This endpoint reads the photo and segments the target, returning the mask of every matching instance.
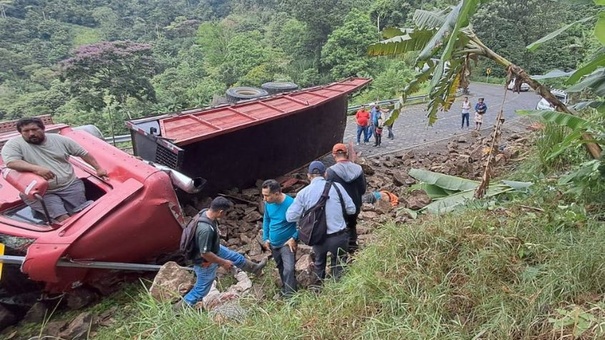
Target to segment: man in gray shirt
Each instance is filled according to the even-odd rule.
[[[27,117],[19,120],[16,125],[17,131],[22,135],[11,138],[2,148],[1,155],[5,165],[9,168],[21,172],[32,172],[48,181],[49,188],[43,198],[51,219],[57,222],[62,222],[72,214],[85,208],[87,204],[84,185],[82,181],[76,177],[73,167],[69,162],[69,156],[78,156],[95,169],[97,176],[108,177],[107,171],[99,165],[95,158],[73,140],[58,134],[45,134],[45,127],[41,119],[34,117]],[[40,213],[45,213],[40,201],[29,199],[22,195],[24,202]]]
[[[327,253],[331,252],[331,269],[332,277],[337,279],[341,276],[343,265],[346,261],[349,241],[349,231],[346,224],[344,214],[351,215],[357,211],[354,203],[340,183],[333,183],[329,191],[329,197],[326,203],[325,209],[327,228],[327,234],[325,240],[320,244],[313,246],[313,251],[315,255],[314,263],[314,267],[317,280],[324,280],[326,272]],[[314,161],[309,165],[308,174],[310,184],[299,192],[291,205],[286,212],[286,218],[288,222],[298,222],[302,215],[310,208],[317,203],[324,190],[326,182],[324,177],[326,170],[325,165],[319,161]]]

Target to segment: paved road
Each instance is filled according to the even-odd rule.
[[[393,131],[395,136],[394,140],[386,139],[388,129],[384,128],[382,144],[380,148],[373,147],[373,138],[368,145],[361,144],[355,147],[357,151],[361,151],[363,156],[376,156],[421,146],[451,138],[456,135],[466,134],[471,132],[474,128],[474,112],[470,116],[470,129],[461,129],[461,114],[460,109],[463,96],[457,98],[450,111],[438,113],[438,121],[432,126],[428,126],[428,120],[426,116],[427,103],[409,106],[405,106],[402,112],[394,124]],[[515,110],[522,109],[533,109],[541,98],[532,91],[519,93],[507,91],[505,99],[503,86],[479,83],[475,83],[470,86],[470,93],[469,98],[473,106],[479,97],[484,97],[489,109],[484,116],[482,127],[482,135],[488,135],[493,128],[494,121],[497,113],[504,100],[503,108],[506,121],[504,127],[522,129],[519,116],[515,114]],[[345,143],[351,142],[355,145],[357,127],[354,116],[349,116],[343,139]]]

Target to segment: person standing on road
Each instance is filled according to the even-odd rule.
[[[386,124],[389,120],[393,114],[393,112],[395,109],[394,107],[393,109],[385,111],[384,121],[388,132],[387,138],[393,140],[394,138],[393,130],[394,121],[389,122],[389,124]]]
[[[262,183],[261,190],[264,201],[263,234],[263,242],[265,249],[270,250],[277,266],[282,284],[281,292],[283,297],[290,298],[297,290],[297,283],[295,270],[298,233],[295,223],[286,221],[286,212],[293,202],[294,198],[282,193],[280,184],[275,179],[269,179]]]
[[[362,105],[361,109],[358,110],[356,114],[356,119],[357,127],[356,144],[359,145],[360,143],[361,134],[363,133],[364,139],[364,143],[367,143],[369,139],[368,134],[368,126],[370,119],[370,113],[366,110],[366,106]]]
[[[349,154],[347,146],[341,143],[333,145],[332,155],[336,163],[327,169],[326,176],[327,180],[339,183],[343,186],[347,193],[351,198],[355,206],[355,213],[351,215],[345,215],[346,224],[350,234],[348,249],[349,253],[353,254],[358,248],[357,238],[358,239],[356,226],[362,203],[362,196],[366,191],[367,185],[364,173],[361,166],[349,160]]]
[[[373,135],[375,127],[374,124],[374,117],[376,113],[377,109],[377,105],[373,102],[369,104],[371,107],[370,116],[370,120],[367,129],[367,139],[364,143],[368,143],[370,139]]]
[[[375,147],[380,145],[383,125],[381,125],[382,119],[382,112],[380,108],[380,106],[376,105],[375,107],[375,111],[373,112],[371,116],[372,120],[372,126],[374,130],[375,141],[374,145]]]
[[[315,280],[314,284],[320,284],[326,277],[327,252],[331,253],[331,270],[332,278],[339,279],[342,274],[343,266],[347,260],[349,233],[345,220],[345,215],[354,214],[356,210],[355,205],[349,195],[339,183],[332,183],[328,193],[329,197],[325,205],[325,210],[327,229],[327,234],[324,241],[312,247],[315,256],[314,263]],[[293,203],[287,210],[286,219],[290,222],[298,222],[302,215],[317,203],[323,193],[326,183],[324,176],[326,169],[324,164],[319,161],[312,161],[308,169],[308,177],[310,184],[298,193]]]
[[[193,306],[204,298],[209,292],[216,277],[216,273],[219,265],[228,271],[234,266],[259,276],[267,261],[266,257],[259,263],[255,263],[247,259],[242,255],[220,244],[219,228],[219,219],[223,218],[232,207],[233,203],[227,199],[219,196],[213,199],[208,209],[204,209],[199,212],[199,218],[195,234],[195,245],[196,255],[193,260],[193,267],[196,277],[196,281],[192,289],[180,300],[172,307],[174,311],[178,312],[184,308]]]
[[[486,112],[487,110],[487,106],[484,102],[484,98],[478,98],[478,101],[475,106],[475,130],[479,131],[481,127],[483,120],[483,116]]]
[[[469,123],[471,104],[468,97],[469,96],[465,96],[462,105],[462,120],[461,129],[465,127],[464,126],[465,120],[466,122],[466,127],[469,128]]]

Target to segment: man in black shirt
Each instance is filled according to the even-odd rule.
[[[351,215],[345,215],[345,219],[350,233],[348,253],[353,253],[358,249],[357,238],[357,229],[356,231],[357,219],[362,203],[361,197],[366,192],[366,180],[361,166],[349,160],[349,154],[347,145],[340,143],[334,145],[332,151],[332,155],[336,163],[327,169],[327,179],[341,184],[354,202],[356,209],[355,214]]]
[[[220,240],[218,228],[218,220],[226,215],[228,210],[231,209],[233,204],[227,199],[223,197],[217,197],[212,201],[209,209],[201,210],[195,236],[196,251],[196,255],[193,260],[196,277],[196,282],[193,288],[178,302],[172,307],[176,310],[181,309],[184,305],[193,306],[207,295],[211,288],[212,284],[216,277],[216,272],[219,265],[228,270],[235,266],[245,271],[258,275],[266,264],[266,259],[257,264],[248,260],[242,255],[220,244]]]

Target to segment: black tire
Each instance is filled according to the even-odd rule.
[[[269,93],[263,89],[252,87],[232,87],[227,90],[226,93],[227,100],[231,103],[234,103],[241,100],[245,100],[252,99],[269,95]]]
[[[261,88],[265,90],[270,94],[274,94],[293,91],[298,89],[299,88],[297,84],[290,82],[269,82],[262,84]]]

